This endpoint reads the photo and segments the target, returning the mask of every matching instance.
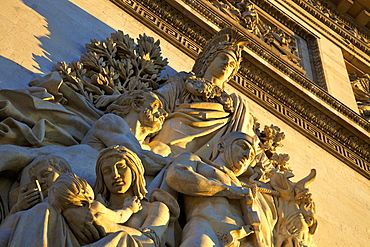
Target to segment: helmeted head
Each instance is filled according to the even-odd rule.
[[[222,30],[214,36],[207,42],[202,51],[198,56],[196,60],[192,70],[197,77],[204,77],[204,76],[209,68],[212,67],[212,63],[216,59],[228,60],[229,63],[228,66],[233,69],[231,71],[224,69],[224,73],[228,74],[227,78],[225,78],[225,82],[229,80],[238,72],[240,65],[242,59],[241,52],[243,48],[247,43],[247,39],[242,35],[233,27],[229,27]]]
[[[28,172],[31,180],[35,181],[36,179],[39,181],[44,198],[48,196],[48,192],[54,181],[63,173],[72,172],[71,168],[67,161],[63,158],[56,155],[51,154],[47,155],[42,155],[36,158],[30,163]]]
[[[254,159],[256,155],[256,149],[255,145],[256,141],[255,138],[241,132],[230,132],[220,138],[214,148],[212,156],[214,161],[219,155],[223,162],[225,163],[226,167],[233,171],[236,176],[243,174],[248,168]]]
[[[94,186],[94,190],[96,194],[101,194],[103,198],[109,201],[111,193],[120,194],[124,194],[131,188],[134,195],[140,199],[144,198],[147,192],[145,185],[146,185],[144,177],[144,168],[140,159],[135,153],[123,146],[117,146],[112,146],[102,150],[98,157],[96,165],[96,182]]]

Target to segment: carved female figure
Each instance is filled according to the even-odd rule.
[[[97,179],[94,188],[95,193],[100,196],[106,202],[108,207],[113,210],[123,208],[126,202],[132,200],[139,200],[142,206],[141,210],[131,216],[125,224],[128,227],[127,232],[145,246],[160,246],[160,241],[167,227],[169,219],[169,211],[166,205],[160,202],[149,202],[145,197],[147,190],[145,189],[144,168],[140,160],[135,153],[122,146],[113,146],[101,151],[97,161],[96,168]],[[135,229],[142,229],[140,232]]]
[[[246,43],[246,39],[235,30],[231,28],[227,28],[222,30],[209,41],[197,58],[193,69],[193,73],[188,73],[182,72],[169,79],[162,87],[155,91],[161,100],[166,111],[170,113],[165,122],[161,130],[154,140],[162,142],[170,146],[173,155],[181,153],[185,151],[196,153],[206,158],[210,157],[212,151],[212,147],[222,135],[232,131],[241,131],[253,135],[251,119],[247,105],[242,99],[234,94],[229,95],[225,90],[225,85],[238,71],[241,60],[241,52],[243,47]]]

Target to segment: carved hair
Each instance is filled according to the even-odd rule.
[[[137,106],[138,107],[143,105],[145,101],[145,94],[152,94],[151,92],[140,90],[132,90],[121,95],[110,105],[108,107],[105,112],[106,113],[112,113],[117,115],[123,118],[127,116],[131,110],[133,104]]]
[[[220,138],[214,147],[211,159],[212,161],[215,160],[220,153],[220,149],[221,147],[225,148],[225,158],[226,158],[225,162],[232,162],[232,152],[226,147],[231,147],[233,142],[240,139],[245,140],[249,143],[253,151],[251,155],[255,156],[256,154],[256,146],[255,148],[256,143],[256,139],[249,135],[241,132],[236,131],[234,132],[230,132]]]
[[[243,48],[247,43],[247,39],[242,35],[233,27],[228,27],[223,29],[214,36],[207,42],[202,51],[197,57],[194,65],[192,70],[197,77],[203,77],[206,71],[210,64],[215,58],[218,54],[223,53],[232,53],[231,55],[236,59],[237,65],[228,79],[229,80],[238,72],[242,58],[241,56],[241,52]]]
[[[132,179],[131,186],[133,189],[134,195],[138,197],[140,200],[144,198],[147,192],[145,187],[146,185],[144,177],[144,168],[140,159],[135,153],[123,146],[117,146],[112,146],[102,150],[99,155],[97,160],[96,167],[96,181],[94,186],[94,190],[96,194],[101,194],[103,198],[109,201],[110,193],[105,185],[102,171],[102,167],[108,158],[115,157],[126,160],[126,165],[131,169],[132,175]]]
[[[49,190],[48,197],[48,202],[58,210],[63,211],[73,206],[90,206],[93,200],[94,193],[91,187],[85,180],[80,178],[72,173],[64,173],[58,177]]]
[[[51,154],[47,155],[42,155],[34,159],[29,165],[29,176],[32,177],[37,175],[35,174],[34,173],[34,168],[39,165],[45,166],[50,166],[56,169],[58,172],[63,173],[72,172],[72,170],[68,162],[63,158],[59,156]]]

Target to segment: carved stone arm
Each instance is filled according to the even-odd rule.
[[[144,229],[148,228],[154,231],[156,235],[157,236],[161,239],[165,233],[170,219],[170,213],[168,208],[164,203],[160,202],[151,202],[150,205],[147,216],[141,228]]]
[[[166,178],[166,182],[175,190],[184,194],[194,196],[225,196],[231,199],[239,199],[249,195],[250,191],[246,188],[231,186],[225,184],[215,179],[206,177],[198,172],[203,168],[209,165],[202,162],[198,156],[188,153],[186,153],[179,156],[170,166],[168,170]]]

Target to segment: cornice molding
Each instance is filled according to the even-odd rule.
[[[308,102],[298,96],[292,91],[252,64],[245,63],[245,66],[237,76],[237,83],[232,84],[249,97],[267,108],[274,114],[283,119],[310,139],[366,177],[370,179],[370,144],[360,139],[361,134],[355,134],[341,125],[338,121],[338,117],[330,117],[323,112],[324,105],[321,110],[314,107]],[[202,31],[202,34],[187,31],[189,26],[195,25],[192,20],[186,19],[182,13],[180,17],[175,13],[169,13],[158,6],[153,2],[150,10],[143,5],[147,0],[111,0],[127,12],[146,25],[194,59],[203,45],[201,37],[207,40],[207,36],[216,31],[211,29]],[[343,115],[347,120],[341,119],[345,122],[351,120],[366,132],[370,134],[370,123],[330,95],[323,89],[304,76],[295,66],[291,66],[288,62],[274,54],[268,49],[267,45],[256,41],[255,37],[225,18],[214,9],[209,9],[199,1],[185,0],[187,2],[192,3],[191,7],[197,7],[196,11],[211,19],[213,15],[219,14],[218,20],[222,20],[222,24],[216,23],[214,18],[212,23],[221,28],[233,24],[244,33],[250,42],[247,48],[269,63],[275,68],[324,102],[335,111]],[[182,20],[172,25],[173,20],[178,18]],[[257,98],[255,94],[266,95]],[[311,52],[319,52],[312,49]],[[255,68],[256,73],[252,72]]]
[[[370,144],[362,140],[360,137],[356,136],[320,110],[312,105],[293,91],[286,87],[262,70],[254,65],[250,62],[244,62],[240,72],[230,84],[261,105],[314,142],[369,179],[370,179]]]
[[[327,30],[323,29],[326,33],[339,42],[348,49],[366,61],[370,63],[369,57],[365,56],[353,48],[356,47],[367,55],[370,55],[370,37],[359,30],[359,28],[352,24],[351,24],[338,14],[336,17],[341,19],[342,23],[346,23],[344,24],[353,30],[351,32],[340,25],[326,15],[325,15],[313,6],[309,1],[305,0],[283,0],[285,4],[289,6],[295,11],[308,18],[311,16],[318,20],[339,35],[342,39],[337,37]],[[366,43],[358,37],[363,37],[367,39],[369,43]],[[317,27],[321,27],[318,23],[314,22]],[[355,37],[354,33],[355,29],[358,33]],[[297,8],[298,5],[301,9]],[[305,12],[301,11],[302,8]],[[335,12],[333,9],[331,12]],[[267,1],[263,0],[261,1]]]

